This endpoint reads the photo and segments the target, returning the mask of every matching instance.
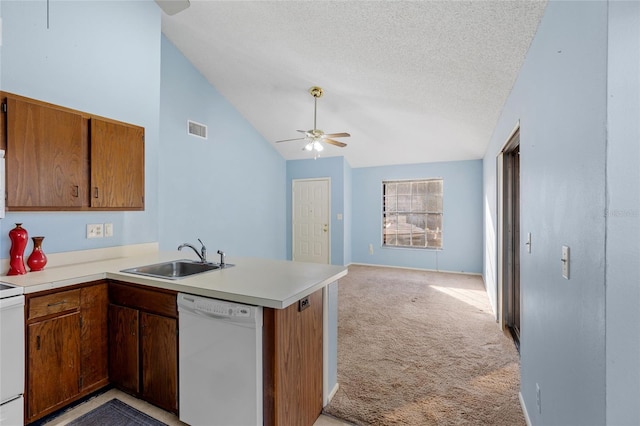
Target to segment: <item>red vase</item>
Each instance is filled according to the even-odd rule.
[[[26,274],[26,268],[24,262],[24,253],[27,243],[28,235],[27,230],[21,227],[22,223],[16,223],[16,227],[9,232],[9,237],[11,241],[10,256],[10,268],[7,275],[19,275]]]
[[[31,272],[34,272],[43,270],[47,262],[47,258],[42,249],[42,242],[44,238],[43,236],[32,237],[34,245],[33,250],[27,261],[27,265],[29,266]]]

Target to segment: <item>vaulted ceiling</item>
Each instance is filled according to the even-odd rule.
[[[287,159],[313,158],[313,154],[303,150],[305,141],[274,143],[278,140],[300,137],[296,129],[313,129],[313,98],[308,91],[311,86],[322,86],[325,95],[318,99],[317,127],[328,133],[349,132],[351,137],[339,139],[349,144],[345,149],[327,145],[321,157],[344,156],[352,167],[477,159],[482,158],[502,108],[519,71],[546,5],[544,1],[212,1],[191,0],[190,8],[171,16],[163,14],[162,31],[221,94]]]

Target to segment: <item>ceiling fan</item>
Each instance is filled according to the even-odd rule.
[[[334,138],[347,137],[351,135],[345,132],[328,134],[324,132],[316,127],[317,103],[317,99],[323,95],[323,89],[316,86],[314,86],[309,89],[309,93],[314,97],[314,124],[313,129],[305,131],[306,130],[297,130],[297,131],[306,135],[303,137],[276,141],[276,143],[302,140],[306,140],[307,142],[303,149],[307,151],[315,151],[315,157],[317,158],[319,152],[324,149],[322,142],[324,142],[339,147],[344,147],[348,144],[332,139]]]

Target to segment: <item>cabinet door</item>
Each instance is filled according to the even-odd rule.
[[[7,98],[6,190],[7,194],[7,207],[14,210],[60,209],[81,208],[87,199],[86,184],[88,180],[86,120],[79,114],[66,111],[44,103],[32,103],[21,99]]]
[[[90,206],[96,208],[119,208],[132,210],[144,210],[144,131],[142,127],[104,120],[97,118],[91,118],[91,183]]]
[[[82,288],[80,300],[81,324],[81,391],[87,391],[98,388],[108,383],[108,285],[104,283]]]
[[[138,310],[111,304],[109,306],[109,375],[111,382],[123,389],[136,394],[140,391],[138,370],[139,366],[138,334],[139,324],[139,312]]]
[[[80,358],[80,340],[79,313],[75,312],[66,315],[28,325],[27,329],[28,339],[28,372],[27,419],[31,419],[53,407],[76,396],[79,392]]]
[[[166,410],[176,413],[178,408],[177,391],[178,381],[177,370],[178,366],[177,353],[177,320],[157,315],[141,312],[142,375],[142,394],[144,399]]]

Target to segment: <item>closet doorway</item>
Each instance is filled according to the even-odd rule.
[[[519,351],[520,341],[521,297],[520,286],[520,243],[521,239],[520,228],[520,132],[518,126],[506,144],[498,159],[500,201],[498,210],[500,215],[499,231],[499,240],[501,263],[500,269],[502,279],[499,288],[501,302],[501,320],[503,328],[509,331],[513,338],[516,346]]]

